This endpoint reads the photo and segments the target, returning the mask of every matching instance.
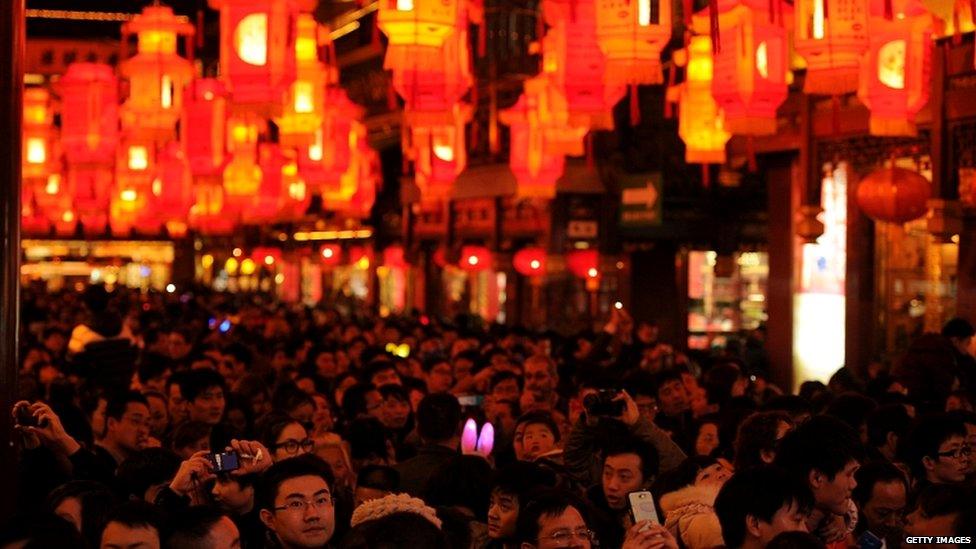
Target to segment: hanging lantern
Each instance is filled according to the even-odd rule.
[[[186,221],[194,199],[190,182],[189,171],[186,160],[178,143],[170,142],[160,151],[158,172],[152,183],[150,202],[151,213],[155,216],[165,225],[170,236],[177,237],[185,234],[188,227]]]
[[[281,168],[281,196],[276,217],[277,221],[295,221],[302,218],[309,207],[311,196],[305,181],[299,173],[294,150],[285,151],[284,162]]]
[[[491,251],[487,248],[483,246],[464,245],[461,249],[460,259],[458,265],[461,269],[470,273],[481,272],[492,268],[493,258]]]
[[[80,221],[84,227],[85,233],[90,235],[102,232],[107,225],[114,179],[112,167],[97,165],[70,167],[67,174],[67,195],[71,201],[63,207],[62,212],[70,211],[71,225]],[[59,214],[58,219],[64,216]]]
[[[243,113],[231,117],[227,122],[227,150],[233,155],[231,160],[223,170],[223,181],[225,192],[225,202],[237,212],[250,206],[253,198],[257,195],[261,186],[262,172],[258,162],[258,145],[259,127],[264,122],[252,113]]]
[[[596,0],[596,36],[599,44],[606,57],[606,83],[612,86],[635,84],[659,84],[663,82],[660,55],[670,39],[672,18],[670,0]]]
[[[402,269],[408,266],[408,265],[405,259],[405,251],[403,247],[399,245],[392,245],[384,249],[383,254],[383,265],[390,268]]]
[[[825,0],[795,0],[794,5],[795,10],[794,49],[806,62],[806,76],[803,90],[809,94],[838,95],[858,90],[859,60],[868,47],[868,0],[853,0],[845,2]]]
[[[341,264],[342,256],[342,248],[337,244],[325,244],[321,247],[320,256],[322,259],[322,265],[327,268],[333,268]]]
[[[454,124],[433,126],[416,126],[410,129],[415,176],[423,200],[441,200],[449,197],[456,179],[466,166],[467,159],[464,128],[472,113],[469,105],[457,104],[453,112]]]
[[[356,245],[358,246],[350,246],[348,257],[350,266],[362,270],[366,270],[370,268],[373,260],[373,256],[372,249],[367,246]]]
[[[712,95],[712,84],[713,66],[711,40],[708,36],[693,36],[686,52],[676,53],[676,63],[687,62],[686,81],[681,87],[679,103],[679,135],[686,145],[685,160],[689,163],[724,163],[726,158],[725,153],[725,145],[731,136],[724,126],[724,117]]]
[[[776,15],[792,18],[792,8],[786,4],[778,6],[784,13],[770,14],[770,4],[764,0],[726,0],[718,3],[718,22],[722,48],[713,54],[712,96],[725,117],[725,128],[731,133],[741,135],[773,135],[777,130],[776,111],[788,95],[789,51],[787,28],[775,21]],[[711,22],[708,10],[704,10],[694,17],[695,30],[700,34],[709,35]]]
[[[564,171],[565,159],[562,155],[550,153],[546,146],[546,137],[538,121],[538,114],[531,109],[528,96],[525,92],[512,108],[500,113],[500,121],[510,127],[510,149],[509,166],[516,178],[518,185],[517,193],[519,197],[533,197],[551,199],[556,195],[556,183]]]
[[[382,0],[378,5],[377,25],[388,37],[390,46],[400,46],[436,48],[443,46],[445,42],[458,28],[458,22],[462,13],[460,0]]]
[[[56,142],[54,134],[53,119],[53,109],[51,105],[50,93],[44,88],[31,87],[24,90],[23,101],[23,120],[22,175],[24,179],[46,179],[56,170],[58,153],[53,149]]]
[[[931,194],[931,183],[924,177],[916,172],[902,168],[892,167],[877,170],[863,178],[858,185],[856,195],[858,205],[865,214],[876,221],[900,224],[922,217],[927,211],[927,201]]]
[[[245,224],[258,224],[271,222],[275,220],[280,209],[284,193],[284,170],[287,160],[278,144],[262,143],[259,147],[259,157],[258,164],[261,174],[257,187],[249,202],[241,211],[241,222]]]
[[[535,247],[529,248],[525,248],[516,252],[513,258],[513,266],[518,273],[524,276],[538,276],[546,273],[547,255],[543,248]]]
[[[586,280],[599,278],[600,274],[599,265],[599,252],[594,249],[583,249],[579,250],[572,250],[566,254],[566,264],[568,269],[573,275]]]
[[[182,121],[180,126],[185,155],[191,172],[194,177],[220,177],[226,161],[226,87],[217,79],[200,79],[192,82],[187,89]]]
[[[388,47],[383,66],[392,71],[392,84],[395,90],[405,102],[404,119],[409,126],[425,126],[448,125],[453,123],[455,105],[461,102],[473,83],[467,32],[460,29],[447,39],[439,51],[436,65],[422,63],[409,47]]]
[[[231,234],[234,228],[235,217],[225,211],[224,202],[224,190],[222,185],[219,181],[204,180],[195,182],[193,186],[195,201],[189,212],[189,223],[192,228],[207,236],[222,236]]]
[[[66,74],[57,82],[61,98],[61,142],[69,166],[79,164],[93,164],[112,165],[118,141],[118,84],[111,66],[105,64],[75,63],[68,66]]]
[[[161,5],[150,5],[122,26],[123,36],[133,33],[138,37],[137,54],[119,64],[120,74],[128,80],[130,93],[121,109],[122,127],[132,134],[151,139],[165,140],[171,138],[182,109],[184,88],[194,75],[191,62],[177,54],[178,38],[191,36],[195,33],[193,25],[177,18],[169,7]]]
[[[301,5],[294,0],[209,0],[210,8],[220,11],[221,38],[220,57],[220,69],[231,94],[232,106],[237,109],[253,112],[266,117],[280,116],[286,93],[295,79],[295,24]]]
[[[121,144],[116,164],[115,187],[112,194],[110,206],[111,228],[116,235],[123,235],[138,227],[143,232],[155,232],[158,228],[152,215],[147,209],[157,171],[157,152],[155,144],[151,140],[125,139]]]
[[[932,43],[936,19],[918,0],[871,0],[871,30],[868,50],[861,67],[858,97],[870,110],[870,134],[884,136],[914,136],[917,132],[914,122],[915,116],[928,101],[931,89],[931,71]],[[885,18],[885,2],[891,2],[888,7],[893,10],[893,19]]]
[[[319,61],[318,50],[318,25],[311,14],[301,14],[297,21],[297,38],[295,42],[296,78],[289,88],[282,116],[275,119],[279,129],[279,142],[284,147],[298,147],[307,146],[314,141],[316,129],[321,128],[326,89],[329,82],[329,70]]]

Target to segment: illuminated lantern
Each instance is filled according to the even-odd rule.
[[[449,197],[456,179],[466,166],[467,159],[464,128],[466,121],[470,119],[472,112],[469,106],[458,103],[453,112],[454,124],[434,126],[416,126],[411,128],[411,150],[414,163],[415,178],[424,201],[441,200]]]
[[[42,88],[32,87],[24,89],[23,102],[23,122],[22,173],[23,179],[46,179],[51,175],[56,164],[57,153],[54,148],[53,111],[49,92]]]
[[[264,122],[255,115],[248,113],[244,113],[230,118],[227,122],[227,150],[233,155],[231,160],[223,170],[223,181],[225,192],[225,203],[236,211],[240,211],[251,206],[252,199],[257,195],[262,182],[262,171],[258,163],[258,146],[259,126]]]
[[[82,223],[87,234],[97,234],[104,230],[108,221],[108,215],[111,200],[110,195],[113,186],[114,176],[112,167],[96,165],[85,165],[69,168],[67,175],[67,194],[70,198],[71,203],[67,205],[65,211],[71,210],[72,222],[78,221]]]
[[[399,268],[401,269],[407,267],[408,265],[405,259],[405,251],[403,247],[398,245],[393,245],[384,249],[383,254],[383,265],[392,268]]]
[[[867,216],[877,221],[901,224],[922,217],[928,211],[927,202],[931,194],[931,184],[926,178],[914,171],[896,167],[878,169],[864,178],[858,184],[856,195],[858,205]]]
[[[493,258],[491,251],[487,248],[483,246],[464,245],[461,249],[460,259],[458,265],[461,269],[471,273],[484,271],[492,268]]]
[[[224,190],[222,185],[219,181],[209,180],[196,181],[193,187],[195,201],[189,212],[189,223],[192,228],[207,236],[221,236],[228,235],[234,230],[234,217],[229,215],[224,208]]]
[[[518,273],[524,276],[538,276],[546,273],[547,255],[544,249],[536,247],[529,248],[525,248],[516,252],[513,258],[513,266]]]
[[[380,0],[378,8],[377,23],[379,28],[388,36],[390,46],[399,47],[403,46],[417,48],[414,52],[419,53],[421,48],[440,48],[457,29],[462,12],[461,0]]]
[[[348,253],[349,265],[360,270],[365,270],[369,268],[373,260],[373,256],[372,249],[366,246],[351,246]]]
[[[65,75],[59,80],[58,85],[62,101],[61,108],[61,141],[68,164],[95,164],[112,165],[118,141],[118,84],[111,66],[105,64],[75,63],[69,66]]]
[[[295,23],[302,6],[294,0],[209,0],[209,5],[220,12],[221,44],[220,69],[231,94],[233,106],[268,117],[281,115],[286,94],[296,75],[295,42]]]
[[[296,78],[289,88],[282,116],[275,120],[279,130],[279,142],[284,147],[296,147],[307,146],[314,141],[316,131],[322,125],[322,112],[325,101],[326,88],[329,82],[329,70],[318,59],[318,25],[310,14],[301,14],[297,21],[297,37],[295,41],[295,56],[297,64]]]
[[[921,2],[914,0],[893,0],[893,20],[884,17],[884,0],[871,0],[871,29],[868,51],[861,65],[860,83],[857,96],[870,110],[870,134],[884,136],[913,136],[917,133],[914,121],[915,116],[928,101],[931,89],[932,42],[936,19]]]
[[[182,122],[180,126],[185,155],[192,175],[196,177],[219,177],[222,173],[226,160],[225,148],[226,130],[226,87],[217,79],[198,79],[189,84],[185,98]]]
[[[304,217],[310,203],[311,195],[304,180],[299,173],[294,151],[288,151],[283,164],[280,169],[281,184],[280,189],[280,198],[277,216],[277,220],[296,220]]]
[[[437,58],[438,63],[434,66],[421,62],[410,47],[389,47],[384,62],[384,67],[392,70],[392,85],[405,102],[404,120],[412,126],[452,125],[454,109],[471,87],[473,80],[471,71],[467,32],[459,31],[446,40]]]
[[[161,5],[150,5],[123,26],[123,34],[136,33],[138,38],[137,54],[119,64],[120,74],[129,81],[129,96],[121,108],[121,124],[129,132],[139,136],[163,140],[171,137],[182,109],[184,88],[193,76],[192,62],[176,54],[179,37],[191,37],[195,31],[193,25],[176,17],[169,7]]]
[[[517,194],[521,197],[554,198],[556,192],[556,182],[564,170],[565,160],[562,155],[549,153],[546,146],[546,137],[540,126],[537,113],[531,109],[529,96],[524,93],[513,107],[500,114],[500,121],[510,126],[510,151],[509,166],[516,178],[518,185]]]
[[[686,145],[685,160],[689,163],[724,163],[726,158],[725,153],[725,145],[731,136],[724,126],[723,114],[712,95],[712,82],[713,66],[711,40],[708,36],[693,36],[686,53],[676,54],[679,62],[687,60],[686,82],[681,87],[679,102],[679,135]],[[688,59],[681,59],[685,54]]]
[[[259,266],[264,266],[273,270],[275,266],[281,264],[283,255],[281,249],[269,247],[255,247],[251,255],[251,259]]]
[[[868,0],[833,1],[829,0],[795,0],[794,5],[795,12],[794,49],[806,62],[805,92],[811,94],[837,95],[856,91],[858,86],[859,62],[868,45]]]
[[[342,248],[337,244],[325,244],[321,247],[320,254],[323,266],[329,268],[333,268],[339,265],[342,259]]]
[[[159,152],[158,172],[152,183],[150,202],[151,214],[159,219],[166,227],[171,236],[177,237],[185,234],[188,227],[186,222],[189,210],[194,200],[190,183],[190,175],[186,160],[178,143],[172,141]]]
[[[606,67],[605,82],[612,86],[631,84],[661,84],[663,80],[660,56],[663,49],[670,40],[672,17],[670,0],[596,0],[596,36],[599,44],[606,57]]]
[[[712,95],[725,117],[725,127],[730,133],[742,135],[771,135],[777,132],[776,111],[788,95],[789,51],[787,28],[771,21],[770,6],[765,0],[725,0],[718,3],[721,49],[713,54],[713,74],[711,88]],[[708,9],[694,16],[694,27],[699,34],[707,34],[711,31]],[[792,7],[783,4],[784,17],[792,17]]]
[[[357,156],[358,182],[356,189],[343,212],[346,217],[361,220],[370,216],[376,197],[377,188],[380,184],[382,177],[379,156],[376,151],[369,147],[365,139],[362,139],[358,147]]]
[[[275,144],[260,144],[259,149],[259,160],[258,165],[261,172],[261,176],[254,194],[250,196],[250,202],[240,210],[241,219],[242,223],[249,224],[265,223],[275,220],[282,203],[284,180],[284,170],[287,160],[279,146]]]
[[[157,169],[157,150],[153,142],[148,140],[126,139],[121,144],[116,169],[116,184],[111,199],[110,210],[111,224],[113,232],[120,235],[130,232],[146,213]],[[152,232],[158,227],[153,227]]]
[[[584,249],[580,250],[572,250],[566,254],[566,264],[568,269],[571,273],[579,278],[586,279],[594,279],[600,276],[599,265],[599,254],[597,250],[593,249]]]

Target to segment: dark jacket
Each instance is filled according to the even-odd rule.
[[[459,455],[457,451],[440,445],[426,445],[419,448],[416,456],[395,466],[400,476],[400,491],[415,497],[421,497],[429,479],[438,468],[451,459]]]

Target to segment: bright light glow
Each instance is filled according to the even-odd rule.
[[[61,178],[60,174],[51,174],[48,178],[45,187],[45,193],[49,195],[55,195],[59,192],[60,188]]]
[[[241,248],[234,248],[232,251],[232,255],[235,257],[239,257],[241,256],[243,252]]]
[[[296,51],[296,59],[300,61],[317,61],[317,44],[314,35],[310,37],[306,35],[302,35],[297,38],[295,43]]]
[[[763,41],[757,46],[755,59],[757,71],[762,78],[768,79],[769,75],[768,48],[767,42]]]
[[[155,178],[152,183],[152,194],[158,198],[162,193],[163,186],[160,178]]]
[[[541,268],[541,263],[538,259],[534,259],[530,261],[530,268],[534,270],[537,270]]]
[[[307,154],[310,160],[315,161],[321,161],[323,157],[323,146],[322,142],[323,140],[322,129],[318,128],[315,133],[315,140],[313,144],[309,145]]]
[[[173,284],[171,283],[166,285],[166,289],[167,293],[174,293],[176,289],[176,286]]]
[[[265,265],[273,265],[275,262],[275,258],[271,255],[265,255],[263,261]]]
[[[469,418],[465,424],[462,433],[461,441],[462,453],[467,454],[472,454],[476,451],[478,434],[476,422],[473,418]]]
[[[819,40],[825,38],[825,15],[824,4],[825,0],[814,0],[812,20],[812,37]]]
[[[330,259],[335,256],[335,251],[331,248],[324,248],[322,251],[322,256],[326,259]]]
[[[306,196],[306,185],[304,180],[299,179],[298,181],[290,183],[288,187],[288,193],[290,198],[297,201],[303,201]]]
[[[284,282],[285,278],[284,274],[280,273],[278,273],[275,277],[274,281],[278,284],[282,284]]]
[[[905,80],[906,42],[904,39],[888,42],[881,46],[878,51],[877,68],[877,77],[880,82],[886,86],[895,89],[901,90],[905,88]]]
[[[468,264],[472,266],[476,266],[479,262],[479,258],[474,255],[470,255],[467,259]]]
[[[138,196],[136,190],[129,188],[131,189],[123,189],[119,195],[121,200],[127,202],[135,202]]]
[[[369,268],[370,264],[368,257],[364,256],[357,261],[355,265],[358,269],[362,270],[366,270]]]
[[[638,22],[640,26],[649,26],[651,23],[651,0],[638,0],[637,4],[638,10]]]
[[[68,223],[70,223],[74,221],[75,217],[72,211],[68,210],[63,213],[61,218],[63,222]]]
[[[173,85],[171,75],[163,74],[161,80],[161,105],[163,109],[170,109],[173,105]]]
[[[845,295],[827,294],[801,293],[794,296],[794,331],[793,336],[794,358],[794,391],[803,381],[816,380],[826,383],[832,374],[845,364],[845,314],[846,300]]]
[[[447,162],[451,162],[454,160],[455,152],[453,146],[435,143],[432,148],[434,156],[443,161]]]
[[[203,93],[203,97],[205,101],[211,101],[214,99],[215,95],[212,91],[208,90]]]
[[[598,270],[595,268],[589,268],[587,272],[587,276],[591,278],[596,278],[598,275]]]
[[[260,66],[266,65],[268,54],[268,15],[264,13],[255,13],[242,18],[238,24],[233,36],[234,48],[239,58],[244,62],[251,65]]]
[[[225,264],[225,270],[230,274],[235,274],[238,269],[239,263],[236,259],[232,258],[228,258]]]
[[[314,94],[312,82],[306,81],[297,81],[293,84],[294,98],[294,103],[293,107],[295,112],[301,114],[314,112]]]
[[[412,11],[414,8],[414,0],[396,0],[396,9],[399,11]]]
[[[47,156],[47,149],[45,139],[40,137],[32,137],[27,139],[26,144],[26,156],[28,164],[42,164],[46,162]]]
[[[214,256],[210,254],[206,254],[201,257],[201,264],[203,268],[207,269],[211,268],[214,262]]]
[[[251,258],[246,258],[241,262],[241,266],[240,270],[242,275],[249,275],[253,274],[256,270],[256,264]]]
[[[144,146],[130,146],[128,150],[128,169],[135,171],[142,171],[148,169],[148,149]]]

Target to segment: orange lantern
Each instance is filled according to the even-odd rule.
[[[411,128],[411,153],[414,163],[415,178],[423,200],[439,200],[449,197],[456,179],[466,166],[467,161],[464,129],[466,121],[470,119],[472,113],[469,105],[457,104],[453,112],[453,124],[432,126],[415,126]]]
[[[776,111],[788,95],[789,51],[787,28],[773,21],[769,4],[763,0],[725,0],[718,3],[718,21],[721,38],[721,49],[713,54],[713,73],[711,92],[719,108],[724,112],[726,129],[731,133],[742,135],[773,135],[777,130]],[[710,14],[705,10],[694,17],[695,31],[707,35],[710,31]],[[785,4],[782,8],[784,17],[792,17],[792,8]]]
[[[320,254],[323,266],[329,268],[333,268],[337,266],[341,263],[342,255],[342,248],[337,244],[324,244],[320,250]]]
[[[877,221],[901,224],[922,217],[928,211],[927,202],[931,194],[931,184],[926,178],[914,171],[896,167],[890,167],[874,171],[859,182],[856,193],[857,204],[867,216]]]
[[[546,136],[540,127],[537,113],[530,107],[530,99],[527,93],[523,94],[512,108],[500,113],[500,121],[510,126],[510,151],[509,166],[516,178],[518,185],[517,194],[521,197],[553,198],[556,193],[556,182],[564,171],[565,159],[563,155],[550,153],[546,145]]]
[[[579,278],[586,279],[594,279],[598,278],[600,274],[599,267],[599,254],[597,250],[593,249],[583,249],[579,250],[572,250],[566,254],[566,264],[569,271]]]
[[[516,252],[513,258],[513,266],[518,273],[524,276],[538,276],[546,273],[547,255],[543,248],[533,247],[529,247]]]
[[[322,113],[325,101],[326,88],[329,82],[329,70],[319,61],[318,50],[318,25],[310,14],[301,14],[297,21],[297,37],[295,41],[296,78],[289,88],[284,106],[283,114],[275,120],[279,130],[279,142],[284,147],[297,147],[306,146],[313,142],[315,133],[322,123]]]
[[[252,113],[244,113],[231,117],[227,122],[227,149],[233,155],[231,160],[223,170],[223,181],[225,192],[225,202],[237,212],[250,206],[253,197],[257,195],[261,186],[262,174],[261,168],[258,164],[258,145],[259,127],[264,122]]]
[[[404,46],[418,48],[440,48],[457,29],[462,12],[461,0],[380,0],[378,8],[377,25],[388,37],[390,46]]]
[[[186,233],[187,227],[186,220],[191,206],[194,200],[190,183],[190,176],[187,163],[179,144],[175,142],[171,142],[160,151],[158,173],[152,183],[150,203],[152,214],[165,224],[170,235],[175,237]]]
[[[712,95],[712,85],[713,65],[711,41],[710,36],[693,36],[687,50],[676,54],[676,62],[687,65],[686,82],[681,85],[679,104],[679,135],[686,145],[685,160],[689,163],[725,163],[725,146],[731,135],[724,129],[724,116]]]
[[[218,181],[204,179],[195,183],[193,187],[195,200],[189,211],[189,223],[191,227],[204,235],[213,236],[222,236],[230,234],[234,228],[234,219],[224,207],[224,190],[222,184]]]
[[[50,93],[46,89],[32,87],[24,89],[23,102],[23,122],[22,175],[24,179],[47,179],[55,170],[57,166],[53,122],[53,109],[51,105]]]
[[[805,92],[811,94],[837,95],[856,91],[858,86],[859,62],[868,45],[868,0],[833,1],[825,0],[796,0],[794,4],[795,14],[794,49],[806,62]]]
[[[118,141],[118,84],[111,66],[105,64],[76,63],[69,65],[67,72],[58,82],[62,102],[61,125],[62,129],[61,142],[69,165],[82,164],[95,164],[110,165],[113,161]]]
[[[663,49],[670,40],[672,28],[671,0],[596,0],[596,36],[599,44],[606,57],[606,69],[605,82],[612,86],[632,84],[661,84],[663,80],[660,56]]]
[[[226,132],[226,89],[222,83],[215,79],[201,79],[191,82],[186,93],[181,129],[184,151],[192,175],[196,177],[220,177],[226,162],[225,146]]]
[[[221,31],[220,64],[222,75],[228,85],[234,107],[266,116],[279,116],[289,87],[295,80],[296,65],[295,54],[295,24],[301,5],[294,0],[209,0],[209,5],[220,12]]]
[[[110,209],[111,225],[114,233],[120,235],[129,233],[141,221],[147,221],[146,225],[153,225],[147,218],[142,218],[148,213],[147,208],[157,170],[157,152],[155,144],[150,140],[124,139],[120,146],[119,155],[116,165],[116,184],[111,198]],[[154,232],[157,227],[151,227],[149,232]],[[143,230],[150,227],[142,226]]]
[[[182,109],[184,88],[193,76],[192,62],[176,54],[179,37],[188,37],[194,34],[194,25],[177,18],[169,7],[161,5],[150,5],[123,26],[123,35],[134,32],[138,37],[137,55],[120,63],[120,74],[128,80],[130,92],[121,110],[122,126],[135,135],[162,140],[170,139]]]
[[[405,120],[409,125],[430,126],[452,124],[454,109],[471,87],[473,80],[471,71],[467,32],[460,30],[446,40],[438,56],[436,65],[420,62],[410,47],[394,46],[388,48],[384,63],[384,67],[393,71],[392,83],[395,90],[405,100]]]
[[[493,258],[491,251],[487,248],[483,246],[464,245],[461,250],[460,259],[458,265],[461,269],[471,273],[485,271],[492,268]]]
[[[857,96],[870,110],[870,134],[884,136],[914,136],[917,132],[914,122],[915,116],[928,101],[931,88],[931,61],[936,19],[921,2],[914,0],[888,0],[893,11],[893,19],[885,18],[885,0],[871,0],[871,28],[868,51],[861,65],[860,82]]]

